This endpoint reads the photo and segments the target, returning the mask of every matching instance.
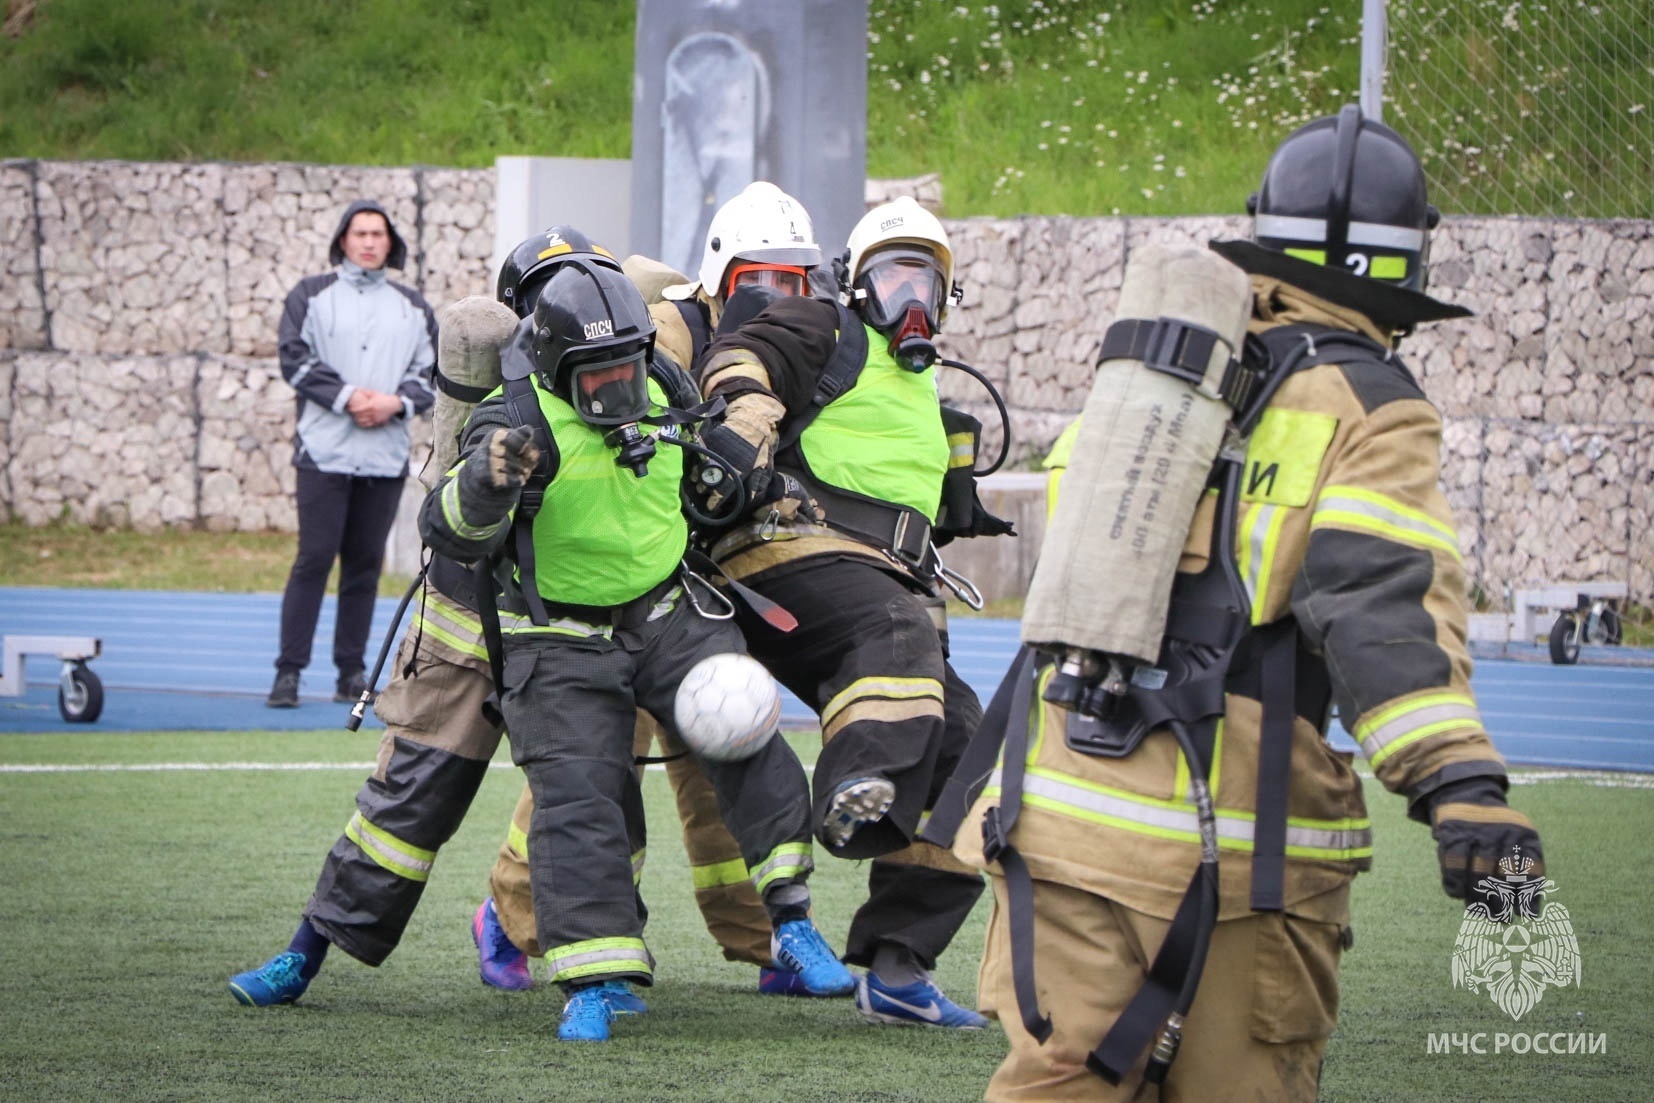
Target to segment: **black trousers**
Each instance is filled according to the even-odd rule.
[[[818,715],[863,687],[858,719],[834,724],[815,766],[811,827],[818,832],[834,789],[849,779],[877,775],[894,782],[897,799],[883,820],[858,831],[847,849],[828,852],[854,859],[870,858],[868,899],[856,912],[847,938],[845,962],[869,966],[880,942],[906,946],[929,969],[950,943],[983,891],[982,877],[931,844],[915,840],[923,814],[930,810],[981,719],[981,704],[947,661],[947,641],[929,614],[936,599],[921,595],[891,572],[863,561],[819,556],[751,577],[746,583],[795,614],[800,625],[785,635],[738,605],[738,616],[751,654]],[[904,693],[928,681],[931,693],[941,697],[940,708],[904,708]],[[881,685],[893,692],[887,704],[879,703]]]
[[[297,469],[298,551],[283,594],[279,652],[275,665],[279,671],[299,671],[310,663],[313,639],[328,575],[336,558],[340,564],[338,603],[333,646],[333,661],[341,680],[365,669],[364,658],[386,543],[399,505],[405,479],[331,474],[301,467]]]

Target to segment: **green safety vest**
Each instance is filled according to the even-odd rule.
[[[559,457],[557,469],[545,491],[543,503],[534,520],[535,582],[542,599],[571,605],[617,606],[638,597],[670,575],[684,556],[689,530],[681,511],[679,490],[683,472],[683,450],[671,445],[659,447],[645,478],[615,464],[615,450],[604,443],[604,431],[581,420],[572,405],[545,389],[536,376],[532,385]],[[648,385],[653,406],[665,407],[665,395],[652,378]]]
[[[889,353],[886,340],[870,327],[867,331],[868,355],[854,386],[824,407],[799,437],[799,446],[813,475],[830,486],[912,508],[934,523],[940,505],[942,482],[949,465],[950,446],[942,423],[933,367],[917,374],[900,367]]]

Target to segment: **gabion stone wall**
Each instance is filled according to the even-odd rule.
[[[326,246],[342,209],[358,196],[383,202],[410,247],[407,269],[394,277],[419,288],[434,307],[492,289],[494,174],[488,170],[292,165],[81,163],[0,161],[0,515],[36,525],[60,518],[112,526],[193,525],[216,531],[293,529],[291,448],[294,402],[274,363],[277,320],[287,291],[302,276],[327,269]],[[1471,579],[1497,602],[1506,587],[1561,580],[1625,580],[1640,600],[1654,599],[1654,555],[1648,539],[1654,492],[1654,222],[1564,222],[1512,219],[1449,219],[1433,237],[1433,292],[1476,310],[1476,318],[1433,326],[1406,340],[1401,351],[1444,414],[1445,477]],[[1100,338],[1112,318],[1128,258],[1148,242],[1198,243],[1247,233],[1243,217],[1165,219],[1032,217],[949,221],[966,302],[949,315],[942,351],[983,371],[1002,391],[1014,422],[1011,468],[1032,466],[1083,404]],[[988,452],[998,451],[997,414],[973,379],[948,371],[943,390],[989,425]],[[404,509],[391,558],[413,547],[411,510]],[[430,435],[424,420],[416,430],[416,469]],[[891,190],[869,184],[870,203]]]

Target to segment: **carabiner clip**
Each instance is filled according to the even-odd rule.
[[[685,595],[689,603],[696,613],[705,619],[720,621],[732,619],[735,613],[733,602],[706,579],[684,566],[679,569]],[[698,582],[726,608],[722,614],[711,613],[700,603],[695,594],[694,582]]]
[[[981,611],[985,603],[980,591],[968,578],[946,567],[934,545],[931,544],[931,554],[935,560],[936,578],[973,611]]]
[[[763,542],[771,542],[774,538],[778,529],[780,518],[779,510],[773,507],[759,527],[758,538]]]

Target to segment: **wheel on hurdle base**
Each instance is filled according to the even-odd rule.
[[[58,692],[58,708],[64,721],[90,723],[96,721],[101,714],[104,702],[104,693],[101,681],[86,665],[83,660],[66,663],[60,681]]]
[[[1549,649],[1552,662],[1557,665],[1576,665],[1580,656],[1581,633],[1578,619],[1573,612],[1562,612],[1552,627],[1549,637]]]

